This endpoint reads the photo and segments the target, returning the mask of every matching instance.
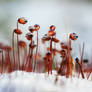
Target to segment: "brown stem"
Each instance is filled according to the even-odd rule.
[[[34,71],[35,71],[36,66],[37,62],[37,58],[38,50],[38,30],[37,33],[37,46],[36,51],[35,60]]]
[[[33,53],[33,48],[30,48],[30,50],[29,54],[30,52],[29,57],[29,63],[28,68],[29,66],[30,71],[32,71],[32,67],[33,61],[32,63]],[[33,41],[31,39],[31,46],[33,46],[33,43],[32,45]]]
[[[26,59],[26,62],[24,66],[25,68],[26,69],[29,58],[29,52]]]
[[[89,78],[91,74],[91,73],[90,71],[87,77],[88,80]]]
[[[3,72],[3,63],[4,65],[3,58],[3,50],[2,53],[2,74]]]
[[[19,70],[20,68],[20,59],[19,48],[19,44],[18,46],[19,38],[17,33],[17,52],[18,60]],[[18,29],[18,21],[17,23],[17,31]]]
[[[70,75],[72,78],[72,62],[71,57],[72,59],[71,54],[71,50],[70,52],[71,44],[71,40],[69,38],[68,45],[68,49],[67,53],[68,55],[67,68],[67,73],[66,77],[68,77]]]
[[[48,58],[48,74],[49,76],[50,66],[50,62]]]
[[[83,64],[83,59],[84,51],[84,47],[85,45],[83,41],[83,46],[81,56],[81,67]]]
[[[27,57],[25,67],[26,67],[29,61],[30,57],[30,48],[29,46],[29,51]]]
[[[83,70],[82,72],[82,67],[78,59],[77,62],[79,66],[81,74],[83,79],[85,78],[84,75]]]
[[[24,70],[25,66],[24,68],[26,58],[27,56],[27,49],[24,49],[24,53],[23,64],[22,68],[23,67],[22,69]]]
[[[69,42],[69,59],[70,71],[70,75],[72,78],[72,61],[71,50],[70,51],[71,45],[71,39]]]
[[[58,69],[58,74],[62,74],[62,72],[64,68],[63,67],[65,66],[65,62],[64,57],[63,57],[61,62],[59,70]]]
[[[51,53],[48,58],[48,76],[50,71],[51,73]]]
[[[30,59],[31,63],[30,62],[31,66],[31,71],[33,68],[32,69],[33,63],[33,47],[31,50],[31,55]]]
[[[33,49],[31,46],[31,49],[30,48],[31,51],[29,57],[30,55],[29,60],[29,66],[32,72],[33,60]],[[33,46],[32,42],[33,44],[33,38],[31,41],[31,45],[32,46]]]
[[[83,65],[83,59],[84,51],[84,47],[85,45],[83,41],[83,45],[82,50],[81,52],[81,47],[79,47],[80,55],[81,56],[80,58],[81,64],[81,68]],[[78,77],[79,79],[80,73],[80,69],[79,72]]]
[[[52,62],[53,61],[54,61],[55,56],[53,52]],[[54,49],[56,49],[56,43],[54,41]],[[55,33],[55,37],[56,39],[56,35]]]
[[[8,52],[8,59],[9,61],[8,62],[10,70],[9,72],[11,72],[12,71],[11,62],[9,51]]]
[[[13,32],[12,38],[12,42],[13,52],[13,59],[14,71],[15,69],[15,55],[14,44],[14,30]]]
[[[52,75],[52,38],[50,42],[50,52],[51,52],[50,69]],[[52,37],[53,38],[53,37]]]
[[[29,51],[26,62],[25,67],[26,67],[28,63],[28,67],[27,68],[31,69],[32,72],[32,68],[33,58],[33,47],[32,49],[29,45]],[[31,44],[32,47],[32,39],[30,44]],[[31,54],[31,58],[30,55],[30,53]],[[31,53],[30,52],[31,50]],[[30,61],[31,61],[31,62],[30,63]]]

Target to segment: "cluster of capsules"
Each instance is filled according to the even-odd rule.
[[[13,57],[13,65],[10,64],[12,64],[10,58],[8,58],[9,69],[12,71],[17,69],[21,70],[25,70],[29,72],[35,71],[38,64],[37,65],[38,61],[38,59],[39,53],[38,55],[39,39],[38,34],[40,27],[40,25],[36,24],[33,26],[29,26],[28,30],[30,31],[26,34],[25,38],[26,36],[26,38],[29,42],[29,48],[27,51],[27,45],[25,41],[21,40],[19,40],[19,35],[23,34],[22,33],[21,29],[19,29],[19,24],[25,25],[28,21],[24,18],[19,18],[17,21],[17,28],[13,30],[12,41],[12,47],[7,46],[0,44],[0,48],[2,51],[0,51],[1,54],[4,49],[4,51],[8,51],[12,49],[13,55],[12,53]],[[62,42],[60,45],[61,46],[61,50],[59,50],[56,48],[56,44],[59,43],[60,43],[60,41],[56,36],[56,30],[55,32],[56,28],[55,25],[51,25],[49,28],[49,29],[48,33],[43,36],[42,39],[41,38],[43,45],[45,42],[49,42],[50,43],[47,49],[47,51],[44,57],[43,58],[44,62],[45,60],[45,66],[47,67],[44,67],[48,70],[48,74],[51,73],[52,75],[53,64],[54,58],[57,52],[58,53],[61,55],[62,61],[60,65],[60,69],[59,67],[58,72],[59,74],[63,72],[61,71],[66,71],[67,75],[71,75],[72,70],[72,66],[71,64],[72,62],[71,49],[72,51],[71,42],[73,39],[74,41],[77,40],[78,36],[76,33],[73,33],[69,34],[68,43],[66,44]],[[20,53],[20,47],[24,49],[24,55],[22,60],[22,64],[21,66]],[[15,53],[14,34],[18,35],[17,36],[17,53]],[[37,33],[36,36],[36,45],[35,42],[33,38],[35,34],[34,35],[35,31]],[[3,64],[3,60],[2,62],[2,71],[4,66]],[[34,53],[34,48],[36,48],[35,52],[35,56],[34,54],[33,51]],[[9,55],[8,53],[8,57],[10,57]]]

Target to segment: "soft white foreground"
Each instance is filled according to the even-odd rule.
[[[58,82],[55,84],[56,73],[54,72],[53,71],[53,75],[49,75],[49,77],[47,73],[43,74],[45,73],[38,74],[40,73],[30,73],[18,71],[16,72],[11,73],[13,74],[6,74],[0,75],[0,92],[92,92],[92,81],[84,79],[84,80],[80,78],[81,79],[75,78],[71,78],[73,79],[69,78],[67,79],[64,77],[59,76],[58,78]]]

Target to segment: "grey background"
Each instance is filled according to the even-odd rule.
[[[13,29],[16,28],[16,22],[19,17],[25,17],[28,21],[28,22],[25,26],[21,25],[20,24],[20,29],[22,29],[23,33],[23,35],[19,38],[25,40],[26,40],[25,35],[28,31],[28,26],[36,24],[39,24],[41,27],[39,31],[39,36],[40,38],[45,34],[43,33],[47,33],[49,29],[49,26],[53,24],[56,26],[57,38],[58,38],[62,41],[65,41],[67,38],[67,34],[71,33],[72,32],[76,32],[79,36],[78,40],[74,42],[73,42],[74,56],[78,56],[79,54],[79,45],[83,46],[82,45],[84,41],[85,43],[85,57],[91,58],[92,42],[92,0],[0,0],[0,42],[3,42],[7,44],[11,44],[11,40]],[[59,45],[58,48],[60,48]]]

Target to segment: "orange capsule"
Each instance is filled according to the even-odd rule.
[[[38,24],[35,24],[34,27],[35,27],[35,31],[37,31],[41,28],[40,27]]]
[[[23,32],[19,29],[14,29],[14,32],[19,35],[23,34],[21,33]]]
[[[71,33],[70,35],[70,39],[73,40],[77,40],[78,36],[76,33]]]
[[[33,34],[29,33],[27,33],[26,36],[27,40],[32,40],[33,36]]]
[[[53,31],[50,30],[48,33],[48,36],[53,36],[57,33],[53,30]]]
[[[25,42],[21,40],[21,41],[18,42],[18,45],[21,47],[26,48],[27,47],[26,42]]]
[[[51,31],[55,30],[56,27],[53,25],[51,25],[50,28]]]
[[[31,26],[29,26],[29,30],[32,34],[35,30],[35,28]]]
[[[52,38],[52,41],[56,42],[54,43],[59,43],[59,40],[56,38]]]
[[[27,22],[27,20],[23,17],[22,17],[18,19],[18,22],[21,24],[26,24]]]

